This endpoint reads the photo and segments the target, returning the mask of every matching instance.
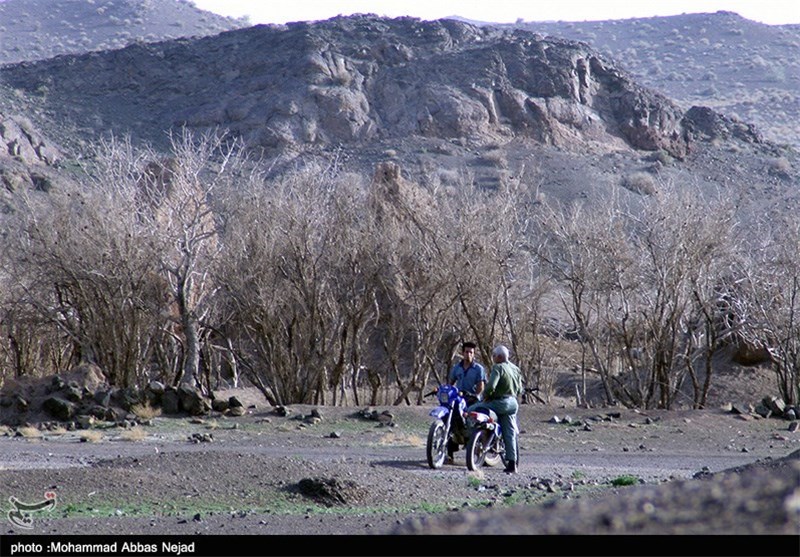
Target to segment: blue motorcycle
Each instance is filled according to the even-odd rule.
[[[434,469],[441,468],[446,459],[448,443],[455,446],[465,444],[466,430],[464,419],[467,405],[466,400],[455,386],[442,384],[437,390],[425,396],[431,396],[436,394],[439,405],[430,412],[431,416],[435,418],[430,427],[427,440],[427,458],[429,466]]]
[[[505,446],[502,435],[501,427],[495,412],[486,408],[481,408],[468,412],[466,416],[466,424],[470,435],[466,447],[466,462],[468,470],[475,471],[484,465],[489,466],[494,466],[505,462]]]

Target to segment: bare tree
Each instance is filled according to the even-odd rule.
[[[34,311],[41,323],[57,327],[69,340],[73,362],[92,361],[100,365],[112,383],[125,386],[132,385],[145,374],[158,318],[151,301],[158,298],[153,251],[148,243],[149,231],[137,220],[129,192],[111,187],[105,189],[64,184],[60,189],[44,194],[23,195],[18,210],[19,226],[10,238],[8,255],[15,270],[16,289],[19,294],[14,305]]]
[[[447,231],[439,217],[442,209],[431,192],[402,178],[399,166],[392,163],[384,163],[378,166],[370,186],[368,209],[375,219],[376,226],[380,231],[380,257],[383,262],[378,299],[381,310],[381,343],[383,350],[382,361],[389,365],[385,374],[392,379],[399,392],[392,404],[411,403],[410,393],[416,393],[416,403],[421,402],[424,390],[431,377],[443,374],[452,348],[452,310],[456,301],[455,293],[451,287],[451,272],[443,238]]]
[[[214,210],[214,196],[217,191],[229,186],[242,177],[242,169],[246,161],[240,154],[238,142],[227,140],[225,134],[209,133],[199,136],[184,130],[180,134],[171,136],[171,155],[165,158],[149,152],[147,165],[135,174],[142,218],[156,230],[157,253],[160,272],[166,281],[171,302],[167,315],[174,324],[170,332],[180,340],[183,350],[182,366],[179,375],[180,383],[194,385],[199,383],[200,355],[206,324],[217,288],[211,279],[212,271],[220,252],[217,217]]]
[[[766,349],[770,355],[775,372],[778,392],[785,402],[792,405],[800,403],[800,273],[800,262],[797,257],[797,249],[800,244],[800,225],[796,222],[781,223],[778,230],[778,220],[762,227],[759,234],[751,234],[749,248],[750,259],[743,262],[741,269],[742,282],[731,298],[737,324],[741,327],[739,332],[745,341],[758,348]]]
[[[365,328],[375,317],[376,261],[374,247],[376,240],[369,216],[364,214],[366,190],[356,177],[337,174],[336,169],[311,166],[278,180],[252,185],[231,201],[231,215],[225,236],[226,262],[219,279],[225,284],[226,296],[235,314],[231,325],[241,333],[235,336],[240,359],[250,371],[250,376],[268,398],[279,403],[302,402],[323,403],[332,389],[334,403],[345,397],[348,381],[356,401],[364,351],[368,336]]]
[[[546,221],[548,241],[539,252],[566,293],[564,306],[577,328],[582,344],[587,347],[605,388],[607,402],[619,401],[629,406],[670,408],[681,394],[687,377],[692,381],[694,405],[702,406],[711,381],[711,359],[723,340],[725,332],[708,329],[717,324],[718,289],[730,267],[730,237],[735,222],[733,206],[716,197],[705,198],[697,191],[687,187],[679,191],[664,184],[659,193],[634,206],[614,202],[601,211],[588,212],[577,206],[570,212],[551,210]],[[701,361],[705,384],[701,386],[697,366]]]

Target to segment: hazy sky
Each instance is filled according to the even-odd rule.
[[[770,24],[800,23],[800,2],[794,0],[535,0],[429,0],[424,2],[404,0],[289,0],[284,1],[244,0],[193,0],[198,8],[233,17],[248,16],[252,24],[265,23],[285,23],[291,21],[327,19],[341,14],[370,13],[392,17],[407,15],[427,20],[456,15],[475,20],[501,23],[514,21],[520,18],[529,21],[571,21],[617,19],[710,12],[723,10],[735,12],[748,19]]]

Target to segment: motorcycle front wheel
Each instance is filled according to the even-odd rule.
[[[466,446],[466,458],[467,468],[471,471],[477,470],[487,461],[487,456],[491,455],[490,450],[490,445],[493,435],[491,431],[483,429],[477,429],[472,434]],[[495,458],[490,458],[492,465],[496,464]]]
[[[445,460],[446,454],[447,441],[445,433],[445,426],[443,422],[437,420],[431,424],[428,435],[427,442],[427,460],[430,467],[434,469],[441,468]]]

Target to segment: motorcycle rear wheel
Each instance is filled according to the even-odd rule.
[[[428,435],[426,451],[428,464],[431,468],[436,469],[441,468],[444,463],[446,455],[447,441],[445,434],[445,424],[441,421],[437,420],[431,424]]]
[[[466,460],[467,468],[471,471],[477,470],[487,461],[487,455],[490,455],[490,444],[493,436],[493,432],[483,429],[477,429],[472,434],[466,446]],[[493,456],[492,456],[492,465],[497,464]]]
[[[502,437],[497,437],[495,441],[488,449],[485,455],[484,465],[492,467],[498,465],[505,464],[505,446]]]

